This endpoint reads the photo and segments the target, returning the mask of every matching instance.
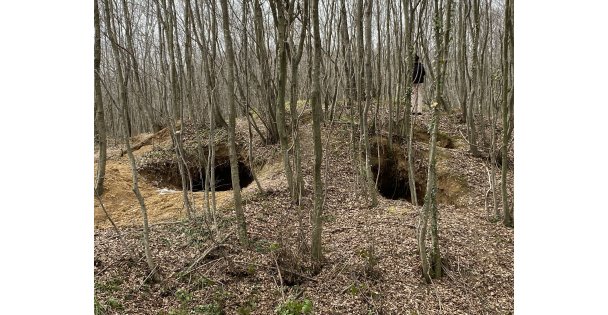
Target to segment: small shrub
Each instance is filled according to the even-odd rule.
[[[379,277],[378,271],[376,267],[379,261],[379,259],[375,251],[375,247],[373,243],[366,248],[359,250],[359,255],[364,261],[364,268],[365,276],[369,278],[374,279]]]
[[[121,302],[113,298],[108,298],[108,299],[106,302],[109,307],[116,310],[123,310],[124,308]]]
[[[195,311],[200,314],[213,315],[224,315],[225,313],[221,306],[217,303],[216,302],[209,304],[199,305],[195,307]]]
[[[215,281],[203,276],[202,276],[196,280],[196,283],[199,288],[202,289],[209,287],[215,284]]]
[[[188,312],[186,310],[179,308],[181,309],[173,309],[168,311],[167,315],[188,315]]]
[[[237,313],[240,315],[250,315],[253,310],[255,309],[256,305],[253,301],[249,301],[242,305],[237,309]]]
[[[192,300],[192,294],[185,290],[180,288],[175,293],[176,298],[181,302],[179,303],[185,304]]]
[[[104,315],[106,310],[104,306],[100,303],[99,302],[95,296],[94,301],[94,315]]]
[[[115,278],[109,280],[102,283],[96,283],[95,287],[98,291],[103,292],[110,292],[108,293],[119,291],[120,289],[120,285],[122,284],[122,280],[118,279],[119,278]]]
[[[307,299],[301,300],[297,300],[289,299],[278,307],[276,311],[277,315],[297,315],[312,314],[313,306],[313,302]]]

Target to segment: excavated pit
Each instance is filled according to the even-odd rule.
[[[410,189],[407,162],[407,158],[400,148],[398,144],[394,144],[393,150],[389,150],[386,138],[375,139],[371,146],[372,157],[370,159],[371,165],[371,169],[375,179],[377,178],[377,187],[378,191],[384,198],[395,200],[404,199],[412,203],[412,193]],[[419,163],[415,163],[414,172],[415,187],[418,203],[422,205],[426,189],[426,168]],[[415,157],[417,153],[415,151],[413,160],[417,160]]]
[[[229,163],[215,166],[215,191],[223,191],[232,190],[232,180],[230,167]],[[239,184],[241,188],[246,187],[254,181],[249,166],[239,160],[238,165]],[[205,174],[200,174],[198,168],[195,174],[191,174],[193,183],[192,187],[192,191],[196,192],[199,191],[203,191],[205,187]],[[177,186],[182,190],[181,177]]]
[[[176,190],[183,190],[182,181],[177,158],[174,151],[169,149],[156,149],[143,156],[138,169],[139,173],[151,183],[158,188],[166,188]],[[227,146],[223,145],[216,146],[215,159],[215,191],[222,191],[232,190],[232,181],[228,150]],[[196,192],[205,190],[206,173],[205,168],[206,162],[195,152],[186,151],[185,158],[186,166],[189,172],[192,183],[192,191]],[[239,183],[241,188],[246,187],[254,181],[250,167],[244,154],[239,154],[238,159],[238,167]]]

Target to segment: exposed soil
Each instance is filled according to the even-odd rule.
[[[140,177],[139,184],[145,200],[151,225],[151,250],[163,279],[156,283],[144,282],[148,274],[141,242],[141,212],[132,190],[131,170],[126,156],[120,157],[120,148],[111,149],[106,174],[106,190],[102,198],[105,207],[125,238],[128,248],[122,246],[96,199],[95,204],[95,300],[98,308],[108,314],[220,314],[220,309],[227,314],[271,314],[290,297],[298,301],[311,300],[315,314],[507,314],[513,312],[513,230],[489,221],[486,208],[486,193],[489,187],[488,170],[493,170],[500,180],[500,168],[487,166],[487,161],[470,155],[454,116],[441,116],[439,128],[446,139],[438,149],[437,163],[440,243],[446,275],[429,285],[422,281],[416,239],[416,228],[419,210],[408,201],[407,194],[392,200],[379,195],[379,205],[372,209],[356,187],[350,152],[348,124],[323,125],[324,160],[322,172],[326,191],[323,233],[324,264],[318,273],[311,273],[308,259],[299,248],[298,207],[291,204],[277,145],[264,146],[254,137],[254,170],[266,194],[261,194],[254,182],[243,189],[244,209],[253,245],[248,250],[240,247],[233,228],[232,190],[217,192],[220,234],[217,239],[227,238],[219,246],[210,240],[210,235],[201,219],[186,224],[181,190],[166,189],[147,176]],[[311,125],[301,125],[304,181],[302,212],[305,245],[311,243],[309,215],[312,208],[312,177],[313,157]],[[386,182],[408,178],[403,164],[405,145],[399,141],[395,143],[398,158],[389,159],[380,139],[380,173],[379,188]],[[417,182],[425,183],[428,142],[418,141],[414,143]],[[149,152],[170,147],[171,138],[160,138],[134,152],[139,164]],[[195,191],[192,195],[198,215],[203,213],[204,193]],[[415,122],[424,131],[429,117],[425,114]],[[239,135],[242,149],[246,148],[246,137]],[[132,141],[137,142],[151,135],[143,135]],[[508,174],[509,183],[513,183],[511,170]],[[422,184],[419,199],[425,195]],[[240,120],[239,131],[246,130]],[[490,193],[487,205],[492,204]]]

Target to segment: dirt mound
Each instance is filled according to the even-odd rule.
[[[143,177],[139,180],[151,221],[151,246],[154,258],[165,277],[162,283],[140,284],[149,272],[143,260],[134,263],[124,258],[129,251],[119,243],[113,229],[95,229],[95,264],[96,302],[109,309],[121,302],[121,313],[153,314],[186,312],[212,308],[231,315],[252,310],[251,314],[272,314],[281,302],[280,288],[286,296],[301,296],[314,303],[315,313],[362,314],[373,312],[388,314],[414,313],[423,314],[453,314],[510,313],[513,309],[513,230],[487,221],[484,199],[488,186],[487,172],[481,159],[474,157],[458,143],[454,149],[437,147],[437,161],[440,238],[446,276],[434,282],[432,289],[422,284],[416,238],[417,208],[403,199],[378,198],[378,207],[371,208],[358,187],[351,157],[348,128],[328,124],[323,126],[324,160],[322,170],[325,192],[323,237],[324,265],[318,274],[308,274],[304,260],[281,249],[297,249],[298,213],[303,215],[304,244],[309,244],[310,221],[308,217],[312,208],[313,160],[312,127],[301,125],[302,161],[304,182],[303,205],[301,210],[290,201],[278,145],[262,145],[260,141],[253,143],[254,157],[262,157],[268,162],[256,173],[267,195],[257,194],[256,184],[243,189],[244,210],[252,243],[251,250],[241,250],[234,232],[226,241],[226,246],[214,251],[191,269],[202,253],[215,246],[198,224],[154,224],[186,218],[182,206],[182,191],[160,189]],[[141,216],[137,202],[131,190],[131,171],[126,157],[111,159],[108,163],[107,190],[102,199],[113,217],[120,225],[129,248],[138,249],[141,258]],[[372,155],[380,149],[379,168],[382,176],[397,172],[406,179],[405,148],[396,140],[396,159],[390,160],[382,138]],[[225,221],[224,232],[231,233],[235,218],[232,209],[232,191],[217,192],[219,212]],[[428,158],[428,142],[416,141],[414,145],[415,178],[423,184]],[[163,147],[159,140],[134,152],[140,158]],[[96,207],[96,227],[109,227],[100,208]],[[197,212],[205,201],[203,192],[193,192]],[[449,125],[440,129],[453,139],[459,139],[457,130]]]
[[[379,194],[386,198],[395,200],[404,199],[412,203],[412,194],[410,190],[407,151],[403,146],[396,142],[391,150],[388,145],[388,140],[384,137],[376,137],[371,144],[371,151],[372,155],[370,159],[371,167],[375,178],[377,178],[377,187]],[[437,202],[442,204],[461,205],[460,198],[468,191],[466,182],[457,170],[445,167],[438,166],[436,171],[437,177]],[[414,177],[418,203],[422,205],[426,191],[428,162],[428,149],[421,146],[415,146],[413,149]],[[441,153],[438,160],[445,160],[451,157],[446,153]],[[451,143],[448,136],[444,136],[446,140],[443,144]],[[437,164],[444,166],[441,162]]]
[[[144,198],[150,223],[156,223],[181,220],[185,217],[184,202],[179,171],[170,128],[166,128],[154,134],[142,134],[131,138],[138,169],[138,180],[139,188]],[[107,163],[104,190],[101,200],[115,223],[120,226],[140,226],[142,223],[140,206],[132,190],[132,174],[129,161],[123,149],[113,148]],[[174,129],[182,133],[186,155],[186,162],[193,181],[193,191],[190,195],[191,202],[199,212],[205,200],[204,189],[204,166],[206,162],[208,131],[197,128],[190,121],[183,124],[178,123]],[[216,201],[219,210],[230,208],[233,203],[233,197],[228,150],[226,145],[227,131],[219,129],[215,135],[215,157]],[[242,136],[237,138],[239,142],[239,178],[244,194],[252,194],[257,190],[253,184],[252,169],[249,165],[247,152]],[[255,165],[254,170],[260,172],[259,180],[271,181],[281,169],[266,164],[266,160],[261,157],[254,161]],[[95,228],[105,228],[110,226],[110,222],[99,204],[99,200],[95,199]],[[198,147],[199,143],[205,143],[202,148],[205,156],[201,159],[201,152]],[[269,161],[274,158],[274,154],[266,154]],[[95,164],[95,172],[97,167],[97,158]]]

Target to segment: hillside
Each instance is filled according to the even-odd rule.
[[[292,298],[291,306],[311,306],[315,314],[504,314],[513,312],[513,230],[489,221],[486,205],[491,206],[487,162],[468,153],[468,145],[462,135],[463,125],[458,123],[454,114],[441,115],[438,166],[439,233],[445,276],[428,285],[422,280],[416,238],[418,211],[408,200],[408,195],[399,195],[406,175],[404,143],[396,136],[393,154],[387,149],[385,136],[374,137],[372,167],[378,179],[379,206],[371,208],[355,186],[350,150],[350,129],[343,116],[322,125],[324,185],[326,189],[323,234],[324,266],[318,274],[311,274],[305,248],[298,250],[298,207],[291,204],[277,145],[264,145],[255,136],[253,148],[254,165],[248,165],[246,121],[239,121],[237,127],[242,162],[256,173],[264,193],[252,181],[243,191],[245,213],[253,246],[249,249],[241,248],[233,230],[232,191],[217,191],[219,240],[212,240],[203,219],[187,222],[181,190],[170,185],[171,179],[159,172],[144,172],[165,159],[160,152],[171,152],[171,140],[167,133],[139,135],[132,140],[133,145],[150,138],[149,142],[134,152],[140,169],[140,188],[145,199],[151,226],[151,248],[163,280],[156,283],[145,282],[147,269],[141,244],[141,216],[138,203],[131,189],[131,170],[126,156],[122,156],[119,146],[110,150],[106,176],[106,191],[100,200],[124,237],[128,249],[122,244],[96,199],[95,204],[95,306],[109,314],[222,314],[271,314]],[[302,211],[305,243],[310,244],[309,214],[312,208],[312,134],[310,121],[304,120],[300,128],[302,143],[304,184]],[[428,160],[428,142],[427,125],[430,116],[426,113],[416,118],[415,148],[416,180],[425,183]],[[196,213],[202,215],[206,203],[204,191],[192,192]],[[185,126],[182,131],[186,138],[194,139],[192,130]],[[418,200],[426,187],[417,183]],[[512,193],[512,168],[508,175]],[[220,165],[224,153],[218,149]],[[500,168],[495,167],[499,179]]]

